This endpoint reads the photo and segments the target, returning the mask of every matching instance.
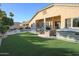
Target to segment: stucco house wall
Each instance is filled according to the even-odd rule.
[[[50,20],[52,24],[51,28],[54,29],[55,29],[56,25],[55,26],[56,23],[55,22],[59,21],[60,23],[60,29],[59,29],[55,31],[56,33],[55,37],[56,36],[58,38],[60,38],[67,41],[78,41],[79,39],[79,24],[77,27],[73,27],[73,18],[78,18],[79,21],[79,4],[54,4],[51,6],[49,6],[45,8],[44,9],[37,12],[33,17],[29,23],[29,27],[30,26],[34,23],[36,24],[36,20],[41,20],[42,19],[44,23],[46,23],[47,19],[47,18],[51,18],[51,20]],[[46,24],[44,24],[45,28],[44,26],[44,34],[46,37],[50,35],[48,34],[52,32],[48,31],[50,32],[45,31],[46,25],[45,27]],[[65,25],[68,25],[64,23],[66,23],[65,20],[67,19],[72,21],[69,22],[70,25],[67,29]]]
[[[37,12],[36,16],[30,21],[29,26],[31,26],[31,24],[35,23],[36,20],[47,18],[57,16],[59,16],[60,14],[61,18],[61,28],[64,28],[65,26],[65,20],[66,18],[70,18],[79,17],[79,11],[78,13],[79,9],[79,4],[75,5],[75,4],[70,6],[66,4],[64,5],[60,5],[62,4],[58,5],[55,5],[47,9],[39,11],[40,12]],[[46,12],[46,14],[42,14],[45,12]]]

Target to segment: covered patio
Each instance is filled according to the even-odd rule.
[[[56,34],[56,30],[59,29],[60,29],[61,25],[61,16],[53,16],[55,17],[50,17],[42,19],[36,20],[36,30],[39,34],[43,34],[44,35],[45,34],[47,36],[55,36]]]

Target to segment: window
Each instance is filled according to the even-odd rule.
[[[79,27],[79,18],[74,18],[73,21],[73,27]]]
[[[55,23],[55,27],[56,29],[60,29],[60,21],[56,21]]]
[[[67,18],[69,19],[65,19],[65,28],[67,28],[71,27],[71,18]]]
[[[46,22],[46,27],[50,27],[50,22],[48,22],[50,21]]]

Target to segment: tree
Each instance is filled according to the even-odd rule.
[[[5,11],[2,11],[0,8],[0,21],[3,17],[7,17],[7,15]]]
[[[10,25],[11,27],[14,23],[12,18],[10,18],[11,17],[15,16],[13,15],[15,14],[11,13],[10,12],[10,17],[8,17],[7,16],[6,12],[1,10],[0,11],[0,33],[4,34],[9,28]]]
[[[6,25],[1,24],[3,25],[1,26],[0,27],[0,33],[3,34],[6,32],[8,32],[6,31],[10,28]]]
[[[8,17],[3,17],[2,20],[2,22],[4,25],[11,26],[14,24],[13,19]]]
[[[10,25],[11,27],[14,23],[12,18],[4,17],[3,17],[1,22],[0,23],[0,34],[1,32],[4,36],[5,31],[6,33],[9,28]]]
[[[8,18],[8,22],[9,20],[8,25],[10,26],[14,25],[14,23],[13,18]]]

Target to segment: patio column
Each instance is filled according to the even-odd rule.
[[[73,18],[71,18],[71,28],[73,28]]]
[[[46,31],[46,18],[44,18],[44,31]]]
[[[36,32],[36,21],[34,21],[34,28]]]

